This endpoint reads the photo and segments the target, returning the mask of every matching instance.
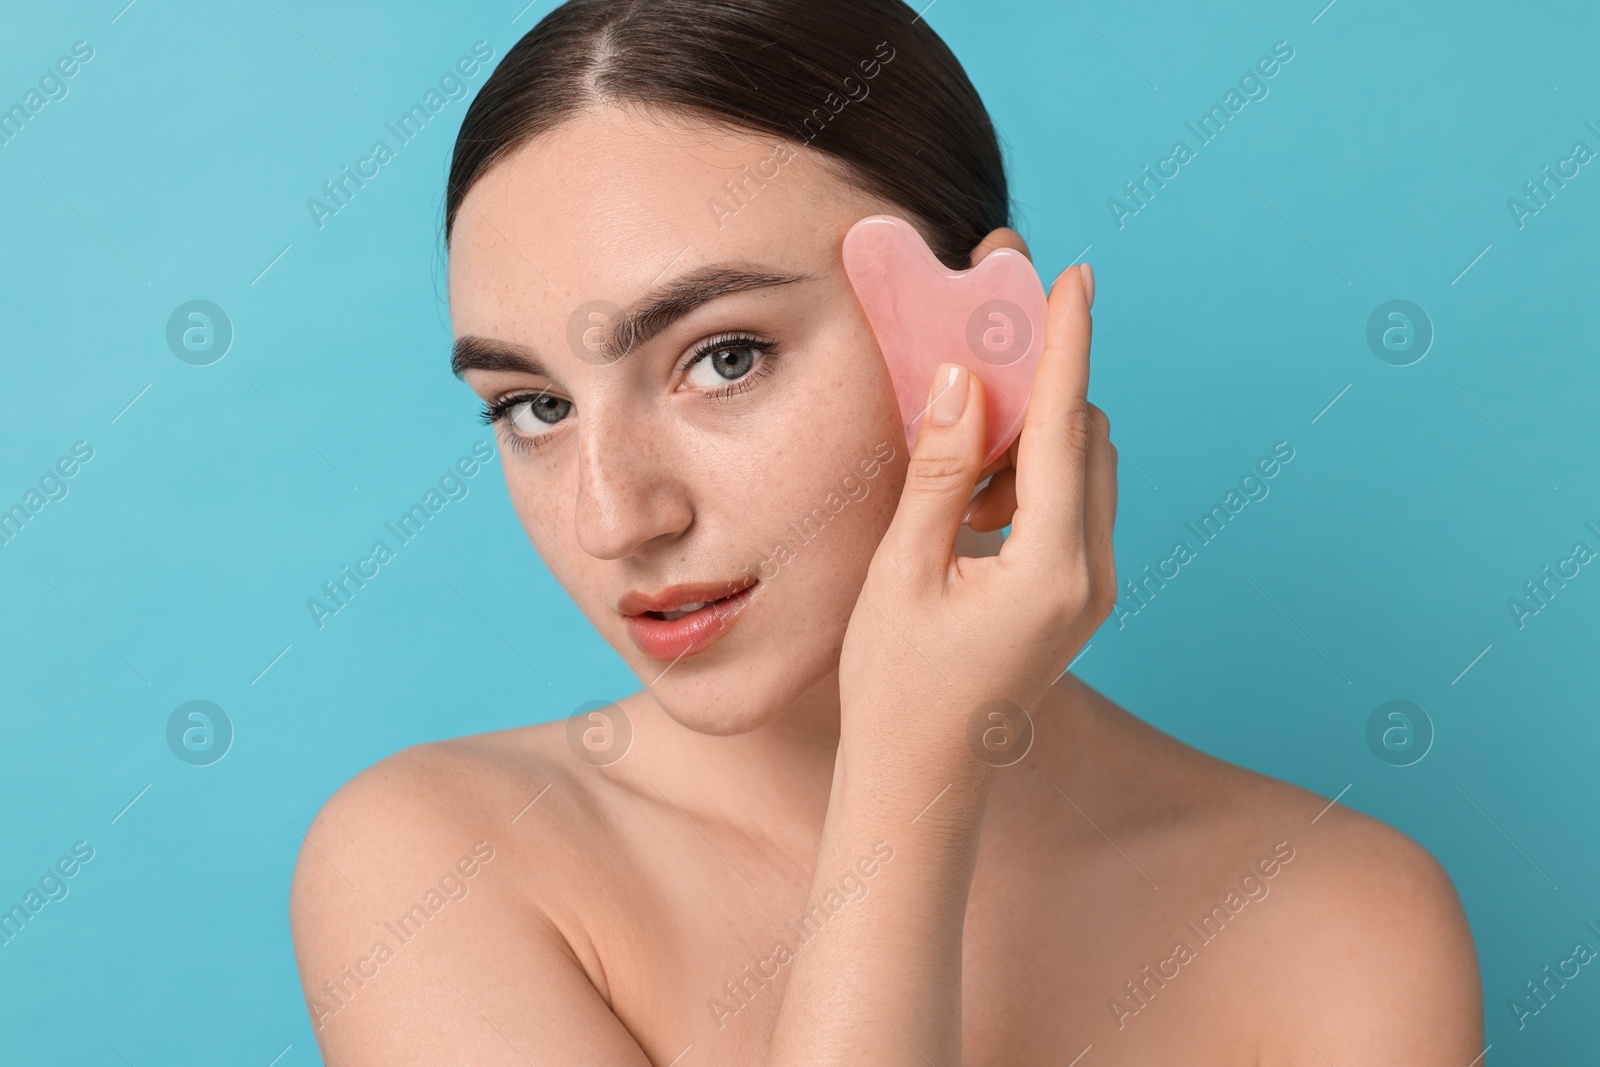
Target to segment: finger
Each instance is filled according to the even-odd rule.
[[[1015,472],[1008,468],[991,477],[989,484],[973,498],[964,521],[967,526],[978,532],[986,532],[1003,528],[1010,523],[1016,507]]]
[[[981,482],[1010,467],[1010,453],[1006,452],[983,468],[978,479]]]
[[[1018,444],[1015,488],[1017,505],[1006,547],[1013,558],[1028,557],[1052,563],[1082,556],[1084,531],[1083,512],[1089,433],[1088,384],[1092,325],[1089,306],[1089,273],[1086,265],[1062,272],[1049,294],[1043,351],[1035,375]]]
[[[916,585],[944,583],[964,510],[972,497],[982,459],[986,399],[981,380],[964,367],[940,363],[931,382],[928,407],[908,467],[898,507],[875,558],[887,556],[897,577],[904,577]]]
[[[990,477],[1004,470],[1013,469],[1016,464],[1017,451],[1020,438],[1020,434],[1001,455],[984,467],[980,474],[980,481]]]
[[[1119,595],[1114,557],[1113,534],[1118,498],[1117,470],[1118,453],[1110,437],[1108,418],[1102,410],[1090,404],[1091,428],[1085,486],[1084,533],[1090,583],[1091,631],[1099,626],[1112,611]]]

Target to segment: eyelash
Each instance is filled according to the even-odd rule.
[[[703,396],[712,400],[725,401],[752,388],[775,369],[777,343],[745,334],[734,333],[714,337],[701,344],[679,369],[680,374],[687,373],[696,363],[723,349],[749,348],[761,353],[761,358],[747,374],[724,387],[703,392]],[[533,437],[521,435],[506,424],[506,416],[518,405],[550,395],[549,390],[509,394],[485,405],[480,415],[481,422],[499,427],[501,437],[516,451],[530,451],[542,449],[559,424]]]

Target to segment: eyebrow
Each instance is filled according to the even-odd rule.
[[[809,276],[780,274],[733,265],[708,265],[694,270],[646,297],[631,310],[624,311],[607,341],[607,354],[618,360],[704,304],[726,296],[808,280]],[[458,379],[469,369],[519,372],[548,377],[552,376],[532,350],[518,343],[467,335],[454,340],[451,370]]]

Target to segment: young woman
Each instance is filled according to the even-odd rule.
[[[543,561],[646,688],[588,716],[406,749],[352,780],[329,801],[309,834],[292,890],[295,942],[317,1036],[329,1064],[886,1065],[1328,1064],[1469,1067],[1483,1050],[1475,948],[1449,877],[1401,833],[1315,795],[1210,758],[1151,728],[1065,671],[1114,604],[1115,456],[1104,414],[1086,400],[1094,277],[1086,265],[1055,278],[1026,424],[1010,454],[982,470],[983,384],[965,371],[937,372],[915,450],[909,450],[886,367],[841,265],[841,238],[856,220],[880,212],[909,219],[948,265],[966,268],[999,247],[1018,248],[997,141],[979,98],[945,44],[900,0],[574,0],[551,13],[508,54],[472,104],[455,147],[446,214],[456,371],[487,405],[515,507]]]

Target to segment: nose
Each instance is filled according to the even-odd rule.
[[[609,405],[595,404],[579,419],[578,434],[579,463],[575,521],[577,541],[583,550],[597,559],[617,559],[638,553],[653,541],[673,538],[685,531],[694,517],[691,503],[680,475],[692,460],[681,448],[671,420],[658,412],[639,410],[598,410]]]

